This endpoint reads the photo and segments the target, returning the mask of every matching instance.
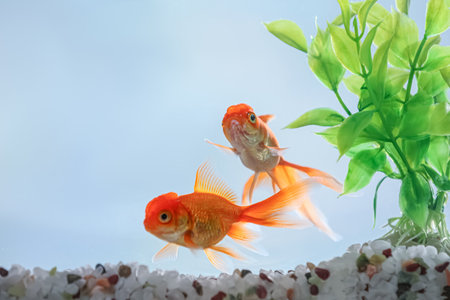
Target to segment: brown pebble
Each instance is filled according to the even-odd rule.
[[[106,288],[109,288],[111,286],[107,278],[101,278],[96,281],[96,285],[99,286]]]
[[[294,298],[294,289],[291,288],[287,290],[286,296],[288,300],[293,300]]]
[[[449,263],[450,262],[447,262],[443,263],[439,265],[435,266],[435,270],[438,272],[442,272],[448,267]]]
[[[427,274],[427,270],[426,267],[425,267],[421,265],[420,268],[420,275],[426,275]]]
[[[118,284],[117,283],[119,279],[119,276],[116,274],[114,274],[108,277],[108,282],[112,285]]]
[[[297,280],[298,277],[297,277],[295,273],[292,273],[288,276],[291,278],[295,280]]]
[[[196,280],[194,280],[192,285],[193,287],[196,291],[198,295],[202,296],[203,294],[203,288],[201,284]]]
[[[69,284],[74,282],[82,278],[80,277],[82,276],[75,274],[67,274],[67,281]]]
[[[259,277],[263,280],[267,281],[271,283],[273,283],[273,281],[265,274],[261,272],[260,271]]]
[[[311,285],[310,288],[310,294],[314,296],[317,295],[318,295],[319,291],[318,287],[316,286],[318,285]]]
[[[315,265],[313,263],[309,262],[306,263],[307,267],[308,268],[310,269],[311,272],[315,267]]]
[[[392,256],[392,249],[389,248],[384,250],[383,249],[382,254],[387,258]]]
[[[366,274],[369,278],[370,280],[377,272],[377,267],[371,264],[368,264],[366,268],[365,274],[366,272]]]
[[[120,277],[122,277],[126,278],[130,276],[131,274],[131,268],[129,266],[125,265],[121,265],[119,268],[118,273]]]
[[[413,272],[417,270],[420,266],[420,264],[416,263],[410,263],[405,265],[405,270],[408,272]]]
[[[4,277],[8,276],[8,272],[9,274],[8,270],[7,270],[2,267],[0,267],[0,276]]]
[[[261,299],[263,299],[267,297],[267,291],[265,287],[261,285],[258,285],[255,290],[257,296]]]
[[[95,270],[97,270],[101,273],[99,274],[103,274],[106,273],[106,269],[105,268],[102,264],[98,263],[97,265],[96,263]]]
[[[251,274],[252,272],[250,270],[244,269],[241,271],[241,277],[244,278],[247,274]]]
[[[219,291],[218,293],[211,298],[211,300],[222,300],[226,297],[226,293],[222,292],[224,291]]]
[[[330,273],[327,269],[316,267],[314,270],[317,275],[320,279],[325,280],[329,278],[330,274]]]

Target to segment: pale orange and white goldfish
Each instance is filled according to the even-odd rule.
[[[290,207],[297,206],[300,198],[307,193],[308,187],[312,181],[300,181],[280,191],[267,199],[249,206],[240,206],[235,203],[236,195],[220,180],[214,176],[205,163],[197,170],[193,194],[179,195],[172,192],[158,196],[149,202],[146,207],[144,224],[146,231],[169,243],[153,256],[153,261],[166,257],[177,257],[179,245],[192,249],[202,249],[212,264],[220,270],[227,271],[227,266],[220,256],[220,252],[237,259],[244,259],[232,249],[217,244],[227,235],[243,246],[255,250],[250,242],[258,236],[245,226],[246,222],[265,226],[295,228],[299,228],[305,226],[301,222],[290,219],[284,214]]]
[[[253,190],[267,178],[271,179],[274,192],[276,187],[281,189],[298,181],[299,177],[297,170],[315,178],[318,182],[340,193],[342,192],[342,184],[337,181],[334,177],[320,170],[291,163],[285,160],[280,153],[287,148],[281,148],[274,134],[267,124],[273,117],[273,115],[263,115],[257,116],[249,105],[245,104],[237,104],[229,107],[222,121],[223,132],[233,147],[224,146],[208,141],[207,142],[228,151],[237,154],[244,165],[255,172],[245,184],[242,199],[244,204],[251,203]],[[321,230],[328,234],[332,239],[337,239],[336,235],[329,227],[326,223],[318,210],[313,205],[310,200],[302,201],[299,212],[306,217]]]

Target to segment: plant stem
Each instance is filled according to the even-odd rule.
[[[420,54],[424,46],[427,39],[427,37],[425,34],[420,44],[416,53],[413,61],[412,64],[410,64],[411,69],[409,75],[406,92],[405,99],[404,103],[406,104],[408,102],[409,98],[415,71],[417,70],[416,65],[420,56]]]
[[[332,89],[338,100],[341,105],[346,112],[349,116],[352,115],[352,114],[343,101],[337,89],[338,88],[334,88]]]

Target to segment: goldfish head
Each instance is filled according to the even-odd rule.
[[[256,115],[253,110],[249,105],[243,103],[241,104],[233,105],[228,108],[222,122],[222,125],[224,133],[227,138],[234,147],[237,147],[236,143],[243,142],[259,142],[258,137],[260,134],[261,121]]]
[[[169,242],[175,242],[179,240],[187,229],[188,215],[184,208],[180,204],[178,195],[173,192],[161,195],[155,198],[148,203],[146,209],[144,223],[145,229],[150,233],[160,238]]]

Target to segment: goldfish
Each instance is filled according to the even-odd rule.
[[[148,232],[169,243],[154,255],[153,261],[169,257],[176,258],[180,246],[195,250],[199,249],[203,250],[212,265],[221,271],[228,271],[227,265],[220,256],[224,254],[237,259],[246,260],[232,248],[217,244],[228,236],[241,245],[251,250],[255,249],[251,243],[258,235],[244,225],[248,223],[273,227],[300,228],[305,225],[298,221],[294,220],[284,213],[288,211],[290,207],[297,206],[299,200],[306,194],[311,182],[305,181],[300,181],[281,190],[267,199],[248,206],[240,206],[236,204],[236,194],[221,180],[216,177],[207,164],[203,164],[197,169],[193,193],[181,195],[171,192],[159,196],[148,202],[145,211],[144,227]]]
[[[340,193],[342,192],[342,184],[332,176],[325,172],[312,168],[295,164],[285,160],[281,153],[287,148],[281,148],[273,132],[267,124],[274,116],[272,115],[259,115],[258,117],[250,106],[244,103],[230,106],[223,118],[222,125],[225,136],[232,146],[230,147],[214,143],[208,140],[207,142],[224,150],[238,155],[242,163],[254,173],[245,184],[242,199],[244,205],[251,203],[253,191],[257,186],[268,180],[271,181],[275,193],[276,186],[281,189],[298,181],[299,179],[298,171],[305,173],[309,176],[315,178],[320,183]],[[302,215],[306,216],[314,225],[327,234],[333,239],[338,239],[337,235],[329,228],[318,209],[314,207],[310,200],[306,200],[301,202],[298,212]]]

